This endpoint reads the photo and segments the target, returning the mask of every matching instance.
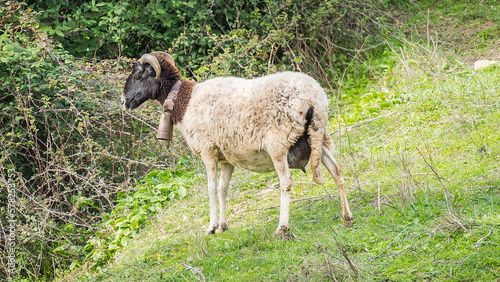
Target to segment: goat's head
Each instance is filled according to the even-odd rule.
[[[171,56],[164,52],[154,52],[150,54],[144,54],[137,62],[134,66],[133,69],[126,82],[121,100],[123,109],[134,109],[136,108],[149,99],[159,99],[162,85],[169,84],[167,80],[175,81],[180,78],[180,74],[176,67],[174,62]]]

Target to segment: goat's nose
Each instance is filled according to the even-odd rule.
[[[127,110],[127,100],[126,98],[122,96],[121,98],[121,102],[122,108],[123,110]]]

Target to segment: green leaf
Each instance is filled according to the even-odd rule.
[[[121,240],[122,247],[123,246],[127,246],[128,243],[130,239],[129,237],[123,237]]]
[[[158,175],[159,171],[157,170],[153,170],[144,177],[147,179],[149,179],[157,175]]]
[[[187,193],[187,191],[185,187],[184,186],[180,186],[178,189],[178,193],[181,198],[185,197]]]
[[[75,269],[75,268],[77,265],[78,261],[74,260],[76,261],[74,261],[70,264],[69,269],[71,270]]]
[[[156,189],[165,190],[170,190],[170,189],[172,185],[171,183],[161,183],[157,185],[156,184]]]
[[[40,31],[44,32],[48,32],[52,31],[52,27],[50,26],[40,26]]]
[[[131,232],[132,230],[129,228],[125,228],[122,233],[124,237],[125,236],[128,236]]]
[[[21,46],[20,45],[16,43],[11,43],[13,44],[6,44],[2,49],[7,52],[12,51],[10,52],[21,53],[26,51],[26,49]]]
[[[139,229],[138,228],[139,225],[137,220],[135,219],[133,219],[130,224],[130,228],[133,230]]]
[[[55,32],[58,36],[63,37],[64,37],[64,34],[61,30],[57,29],[56,28]]]
[[[115,250],[119,249],[119,246],[116,244],[111,243],[111,245],[110,243],[108,249],[111,250]]]
[[[121,191],[117,193],[117,199],[120,199],[126,196],[126,192],[122,191]]]

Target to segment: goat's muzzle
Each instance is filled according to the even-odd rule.
[[[125,97],[122,96],[121,99],[121,104],[122,110],[126,111],[127,110],[128,110],[126,103],[126,101]]]

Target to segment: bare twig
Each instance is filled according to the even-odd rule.
[[[335,130],[330,134],[334,134],[337,133],[339,136],[351,131],[356,128],[368,123],[372,122],[378,119],[392,115],[395,112],[391,112],[391,113],[386,114],[375,117],[370,119],[364,120],[353,125]]]
[[[310,200],[315,199],[329,198],[332,196],[329,194],[325,194],[325,195],[309,197],[292,200],[290,203],[294,203],[297,202]],[[253,212],[258,211],[268,210],[278,208],[281,206],[279,205],[275,205],[277,206],[273,206],[265,208],[256,209],[240,211],[239,213]]]
[[[436,177],[439,181],[442,187],[445,192],[445,197],[448,209],[451,210],[451,205],[450,200],[451,196],[448,190],[442,181],[443,180],[447,181],[447,180],[441,177],[436,171],[433,166],[430,165],[425,157],[418,148],[416,148],[419,153],[422,157],[424,161],[431,170],[432,170]]]
[[[479,239],[475,244],[476,248],[478,248],[480,243],[485,239],[490,236],[492,232],[495,227],[496,226],[492,226],[489,231],[488,234]]]
[[[192,272],[192,273],[200,276],[199,280],[204,282],[206,279],[202,272],[203,270],[203,268],[201,267],[194,267],[187,264],[183,262],[182,263],[186,268],[188,270]]]
[[[496,189],[500,187],[498,186],[490,186],[486,187],[483,187],[471,189],[467,189],[466,191],[474,191],[488,189]]]
[[[377,183],[377,207],[379,212],[379,216],[381,213],[381,206],[380,191],[380,183]]]
[[[356,267],[352,262],[345,251],[342,245],[335,239],[340,252],[342,255],[346,260],[349,266],[354,273],[356,277],[357,276],[359,275],[358,271]]]

